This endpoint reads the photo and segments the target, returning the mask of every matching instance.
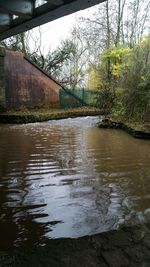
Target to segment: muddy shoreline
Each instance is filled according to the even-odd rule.
[[[132,124],[128,123],[118,122],[107,119],[105,119],[100,123],[98,125],[99,128],[112,129],[118,129],[123,130],[130,134],[131,135],[136,138],[143,139],[150,139],[150,131],[147,125],[144,130],[144,125],[136,126]]]
[[[0,266],[3,267],[9,266],[14,267],[28,267],[32,266],[41,267],[43,266],[60,267],[121,267],[125,266],[130,267],[150,267],[150,224],[143,225],[130,227],[125,227],[119,230],[114,230],[109,232],[98,234],[91,236],[87,236],[75,239],[68,238],[54,239],[50,239],[45,246],[41,247],[35,247],[35,246],[31,248],[27,247],[18,248],[8,252],[0,251]]]

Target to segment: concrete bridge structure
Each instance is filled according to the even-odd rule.
[[[25,31],[27,31],[33,28],[67,15],[68,15],[77,11],[82,10],[105,1],[106,0],[1,0],[0,3],[0,41],[1,41],[9,37]]]

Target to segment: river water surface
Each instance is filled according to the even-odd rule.
[[[150,221],[150,142],[145,140],[139,140],[134,138],[120,130],[112,130],[100,129],[95,126],[100,117],[84,117],[82,118],[70,119],[22,125],[0,125],[0,248],[7,248],[24,244],[31,245],[44,245],[48,238],[71,237],[78,237],[102,232],[117,228],[123,225],[129,225],[146,222]]]

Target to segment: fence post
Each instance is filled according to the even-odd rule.
[[[82,94],[82,106],[83,106],[85,101],[84,100],[84,89],[83,87]]]
[[[64,89],[59,89],[59,96],[60,104],[60,108],[62,108],[62,104],[61,101],[62,103],[61,98],[61,90],[62,90]]]

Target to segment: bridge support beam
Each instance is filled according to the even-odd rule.
[[[3,13],[8,12],[6,13],[10,14],[23,17],[26,18],[30,18],[32,14],[33,10],[33,2],[28,0],[19,1],[17,0],[1,0],[0,3],[0,12],[5,12]]]
[[[1,0],[0,3],[0,41],[5,39],[13,35],[23,32],[27,31],[33,28],[62,17],[83,9],[88,8],[95,5],[107,0],[40,0],[42,1],[36,0]]]
[[[11,22],[11,16],[8,14],[6,14],[0,13],[0,26],[9,26]]]

